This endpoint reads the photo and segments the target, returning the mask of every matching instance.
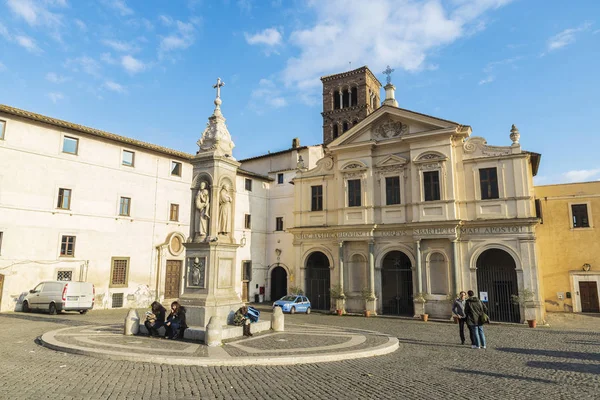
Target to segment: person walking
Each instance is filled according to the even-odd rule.
[[[487,306],[483,303],[475,296],[473,290],[468,290],[468,298],[465,303],[465,308],[466,322],[471,332],[472,339],[473,341],[472,348],[475,349],[481,348],[486,349],[486,339],[484,334],[483,325],[486,321],[487,317]]]
[[[452,313],[458,317],[459,329],[459,333],[462,345],[466,344],[465,343],[465,339],[464,330],[466,319],[465,309],[467,292],[461,291],[459,294],[458,298],[454,301],[452,309]],[[475,345],[470,329],[469,332],[471,341],[471,345]]]

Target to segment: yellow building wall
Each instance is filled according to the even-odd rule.
[[[570,271],[582,271],[584,263],[591,264],[591,271],[600,274],[600,182],[589,182],[568,184],[540,186],[535,187],[535,198],[540,200],[542,213],[542,223],[536,227],[539,267],[543,285],[543,292],[546,311],[572,312],[575,298],[578,292],[578,288],[572,286]],[[572,228],[571,204],[584,204],[588,205],[588,216],[591,228]],[[562,300],[558,298],[559,291],[565,295]],[[571,292],[571,298],[566,298],[567,292]]]

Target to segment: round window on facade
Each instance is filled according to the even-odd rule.
[[[182,238],[178,235],[173,235],[170,240],[169,243],[169,250],[171,254],[176,255],[180,255],[183,250],[183,243]]]

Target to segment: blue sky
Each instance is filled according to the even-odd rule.
[[[319,144],[322,136],[320,76],[368,65],[383,82],[382,70],[389,64],[396,70],[392,77],[400,107],[473,126],[473,135],[485,137],[491,145],[508,145],[511,123],[519,127],[523,148],[543,154],[537,184],[600,180],[597,152],[600,147],[599,123],[600,87],[600,2],[596,0],[429,0],[311,1],[287,0],[0,0],[0,99],[2,103],[191,153],[212,111],[216,77],[224,79],[222,110],[236,145],[234,156],[239,159],[289,148],[293,137],[299,137],[302,144]]]

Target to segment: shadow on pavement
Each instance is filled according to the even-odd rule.
[[[505,352],[523,354],[553,357],[573,359],[584,360],[596,361],[600,361],[600,353],[579,352],[567,351],[558,351],[552,350],[534,349],[512,348],[506,348],[500,347],[496,349],[496,350]]]
[[[600,346],[600,341],[586,340],[571,340],[573,341],[568,341],[564,343],[574,344],[578,344],[591,345]]]
[[[425,346],[451,347],[462,347],[467,348],[471,346],[456,344],[433,342],[428,341],[413,339],[408,339],[397,337],[399,338],[397,338],[400,343],[413,344]]]
[[[95,323],[93,322],[78,321],[70,319],[60,318],[60,316],[51,316],[49,315],[45,316],[33,314],[0,314],[0,318],[7,318],[23,320],[39,322],[45,322],[59,324],[75,326],[93,325]]]
[[[600,365],[596,364],[575,363],[557,362],[530,361],[526,363],[527,367],[548,369],[553,371],[558,370],[572,372],[587,373],[596,374],[600,374]]]
[[[455,368],[447,368],[447,370],[454,372],[473,375],[485,376],[504,379],[511,379],[522,380],[532,382],[544,383],[549,384],[556,384],[556,382],[549,380],[538,378],[534,378],[517,375],[513,375],[497,373],[483,371],[467,370]]]

